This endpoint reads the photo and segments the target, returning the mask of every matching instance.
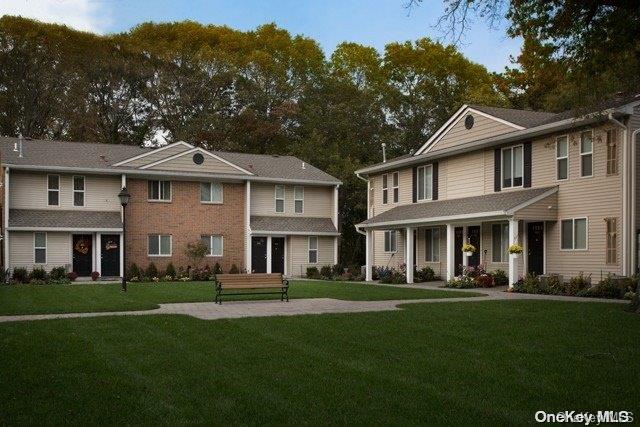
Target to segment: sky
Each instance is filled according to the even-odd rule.
[[[305,35],[317,41],[329,56],[340,42],[349,41],[376,47],[381,53],[388,42],[414,40],[423,36],[449,43],[442,31],[434,27],[444,8],[442,0],[424,0],[422,4],[409,12],[404,6],[408,0],[187,0],[0,0],[0,15],[19,15],[47,22],[61,23],[77,29],[103,34],[126,31],[140,23],[149,21],[162,22],[190,19],[205,24],[225,25],[240,30],[251,30],[262,24],[274,22],[291,33]],[[477,20],[458,46],[466,57],[485,66],[491,71],[502,71],[509,62],[509,56],[517,56],[521,46],[521,41],[508,38],[505,31],[506,21],[497,29],[490,29],[483,20]]]

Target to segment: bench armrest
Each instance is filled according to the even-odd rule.
[[[286,288],[290,287],[289,286],[289,282],[288,280],[283,278],[282,282],[282,286]]]

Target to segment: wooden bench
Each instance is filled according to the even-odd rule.
[[[289,301],[288,291],[289,285],[288,280],[284,279],[280,273],[271,274],[261,273],[256,273],[252,274],[217,274],[215,280],[215,290],[216,288],[215,302],[221,304],[223,296],[229,295],[268,294],[280,294],[282,301]],[[241,292],[232,292],[240,289]]]

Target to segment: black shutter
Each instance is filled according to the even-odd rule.
[[[532,162],[532,147],[531,142],[525,142],[523,150],[524,159],[523,164],[524,162],[524,166],[523,175],[524,173],[523,182],[523,187],[527,188],[531,186]]]
[[[413,203],[417,203],[417,167],[413,167],[412,176],[412,197]]]
[[[432,198],[434,200],[438,200],[438,163],[436,162],[432,164],[433,181],[433,185]]]
[[[498,148],[494,150],[494,191],[497,192],[501,191],[501,150],[502,149]]]

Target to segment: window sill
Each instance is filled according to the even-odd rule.
[[[221,255],[205,255],[205,257],[210,258],[219,258],[223,257],[223,254],[219,254]]]
[[[150,258],[167,258],[172,256],[172,254],[165,255],[151,254],[146,255]]]
[[[202,201],[199,203],[206,205],[220,205],[225,204],[222,201],[218,202],[210,202],[206,201]]]
[[[150,203],[172,203],[172,200],[160,200],[152,199],[148,199],[146,200]]]

